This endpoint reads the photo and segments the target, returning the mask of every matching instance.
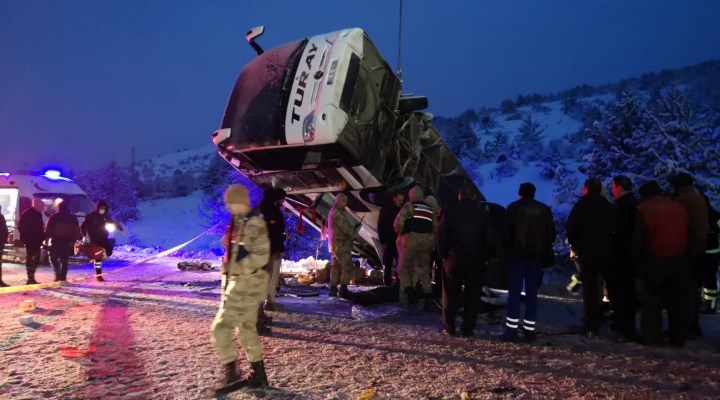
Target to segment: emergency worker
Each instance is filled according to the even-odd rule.
[[[665,198],[659,184],[655,180],[647,182],[640,187],[639,192],[643,200],[638,206],[638,216],[633,234],[633,262],[638,268],[638,278],[637,287],[641,305],[641,327],[643,343],[649,345],[662,346],[664,342],[662,318],[662,310],[667,307],[670,345],[680,347],[684,346],[689,324],[690,300],[689,292],[692,273],[689,269],[685,258],[688,245],[688,215],[684,208],[678,203]]]
[[[392,200],[381,209],[378,219],[378,237],[381,244],[382,254],[382,261],[384,269],[384,282],[385,286],[390,286],[393,282],[393,277],[396,277],[396,271],[398,255],[398,251],[396,243],[397,235],[393,225],[397,215],[405,201],[405,195],[402,193],[397,193],[393,195]]]
[[[521,324],[525,342],[534,342],[537,337],[535,329],[537,315],[537,292],[542,279],[542,268],[552,266],[554,259],[552,245],[556,235],[556,230],[551,211],[548,206],[534,199],[536,188],[532,183],[526,182],[519,185],[519,200],[510,204],[507,209],[507,220],[505,228],[505,236],[508,277],[508,300],[505,329],[501,339],[505,341],[516,341],[518,330]],[[522,324],[520,322],[520,306],[523,281],[525,285],[525,309]]]
[[[351,255],[353,243],[356,234],[356,230],[352,225],[346,208],[348,201],[347,195],[339,192],[336,196],[334,204],[328,215],[328,239],[329,251],[332,257],[330,276],[330,296],[340,296],[347,299],[351,296],[348,286],[351,280],[354,266]],[[341,289],[338,292],[338,283]]]
[[[262,215],[256,210],[251,210],[248,192],[244,186],[236,184],[230,186],[224,194],[224,201],[227,209],[232,215],[223,240],[226,250],[221,270],[222,276],[222,297],[219,309],[211,326],[212,340],[219,354],[224,367],[224,376],[216,388],[216,395],[230,392],[242,387],[263,388],[268,386],[261,348],[256,328],[259,308],[267,293],[269,276],[263,267],[267,264],[270,258],[270,243],[267,227]],[[237,372],[236,351],[233,342],[232,332],[237,328],[237,340],[244,350],[253,372],[245,379],[240,379]]]
[[[113,226],[119,230],[124,231],[123,226],[112,218],[109,214],[109,207],[106,201],[100,200],[96,206],[96,210],[87,215],[81,226],[81,231],[83,236],[88,236],[91,244],[102,247],[105,251],[105,257],[94,258],[94,267],[97,281],[104,281],[102,274],[102,259],[112,255],[114,243],[109,238],[108,226]]]
[[[7,227],[7,223],[5,218],[1,211],[2,211],[0,206],[0,247],[1,252],[7,242],[9,236],[9,232]],[[0,287],[5,287],[9,286],[2,279],[2,258],[0,253]]]
[[[709,225],[708,208],[705,200],[695,188],[692,176],[686,173],[680,173],[672,178],[670,182],[675,189],[674,200],[682,205],[688,216],[688,244],[687,255],[690,269],[692,273],[690,285],[691,303],[689,335],[693,337],[701,336],[702,332],[699,323],[699,316],[701,301],[700,290],[702,286],[702,280],[703,260],[706,248]]]
[[[20,234],[20,238],[25,245],[26,253],[27,284],[35,284],[39,283],[35,279],[35,272],[40,261],[41,249],[45,237],[43,216],[42,213],[45,209],[45,205],[41,199],[35,198],[32,202],[32,207],[24,211],[21,215],[18,225],[18,230]]]
[[[67,275],[69,256],[72,254],[75,241],[81,237],[81,233],[77,218],[69,209],[69,204],[62,200],[58,205],[58,212],[50,217],[46,229],[46,235],[49,240],[50,246],[50,260],[55,273],[55,281],[67,281]]]
[[[717,300],[718,294],[717,277],[718,265],[720,261],[720,244],[719,240],[720,232],[720,213],[712,207],[707,196],[704,196],[708,208],[709,226],[707,245],[703,261],[703,306],[700,311],[705,314],[715,314],[717,310]]]
[[[409,191],[409,202],[403,205],[394,222],[395,231],[398,235],[397,243],[399,254],[398,270],[400,287],[399,300],[401,304],[412,304],[422,299],[420,306],[426,307],[432,294],[430,266],[430,257],[435,245],[434,239],[437,222],[435,214],[431,206],[425,202],[423,192],[420,187],[416,186]],[[418,296],[415,289],[417,281],[420,281],[422,286],[422,294]]]

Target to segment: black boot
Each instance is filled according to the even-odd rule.
[[[433,312],[435,309],[434,299],[432,293],[424,293],[423,296],[423,311],[428,312]]]
[[[224,374],[223,378],[219,381],[215,389],[216,396],[220,394],[224,394],[236,390],[240,387],[242,382],[239,377],[236,370],[236,363],[237,362],[233,361],[229,363],[224,365]]]
[[[59,282],[60,280],[61,274],[59,262],[51,257],[50,262],[54,272],[55,277],[54,282]]]
[[[28,278],[26,284],[28,285],[40,283],[35,280],[35,273],[37,266],[38,265],[34,265],[30,264],[31,265],[26,265],[27,272],[27,276]]]
[[[341,284],[338,293],[339,296],[344,299],[350,299],[351,297],[351,293],[348,288],[347,285],[343,284]]]
[[[26,283],[27,285],[38,284],[39,284],[39,282],[35,280],[34,273],[34,272],[32,273],[28,273],[28,279]]]
[[[408,300],[408,304],[412,305],[417,303],[418,299],[418,297],[415,288],[411,286],[407,286],[409,287],[404,288],[404,291],[407,296]]]
[[[99,262],[95,262],[94,267],[95,268],[96,280],[99,282],[103,282],[104,280],[103,276],[102,275],[102,264]]]
[[[0,287],[8,287],[9,285],[5,283],[2,279],[2,268],[0,264]]]
[[[65,260],[61,262],[60,281],[64,282],[67,281],[68,262],[69,261]]]
[[[261,388],[263,389],[269,386],[264,366],[264,362],[262,361],[252,362],[251,364],[252,372],[244,382],[243,386],[249,388]]]

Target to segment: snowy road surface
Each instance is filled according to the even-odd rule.
[[[284,310],[274,313],[274,336],[261,338],[272,390],[265,394],[237,392],[227,396],[232,399],[361,399],[610,398],[720,398],[720,316],[704,317],[702,323],[706,336],[683,349],[646,347],[614,342],[607,331],[592,341],[566,332],[569,325],[577,325],[582,314],[580,303],[571,299],[543,298],[537,330],[545,333],[535,345],[507,344],[496,340],[502,328],[481,316],[475,339],[448,338],[441,333],[438,313],[424,313],[387,305],[372,309],[355,307],[349,302],[328,297],[322,289],[319,297],[279,297]],[[217,309],[219,272],[180,272],[176,267],[177,259],[165,258],[128,267],[131,261],[113,261],[106,266],[106,283],[88,279],[42,290],[0,294],[0,355],[0,399],[209,399],[208,390],[219,379],[221,370],[217,355],[209,340],[209,327]],[[14,286],[25,282],[24,267],[14,264],[4,264],[3,279]],[[89,265],[71,266],[69,279],[92,276]],[[20,301],[34,299],[38,308],[29,314],[18,308]],[[52,281],[51,268],[42,266],[37,276],[40,282]],[[20,317],[32,314],[34,322],[21,326]],[[378,317],[362,321],[352,317],[369,313]],[[239,358],[244,372],[248,369],[243,355]]]

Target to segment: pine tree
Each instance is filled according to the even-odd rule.
[[[636,186],[654,178],[662,184],[677,173],[686,172],[693,175],[701,188],[714,194],[718,190],[715,182],[707,177],[720,176],[720,145],[718,127],[713,127],[695,116],[690,106],[678,90],[674,89],[660,98],[660,101],[650,106],[644,104],[633,94],[625,93],[617,103],[608,110],[605,124],[597,123],[588,131],[592,146],[591,151],[586,157],[587,164],[583,169],[588,175],[600,178],[608,178],[618,174],[624,174],[635,180]]]
[[[544,149],[544,145],[543,140],[544,136],[542,133],[544,129],[540,128],[540,124],[532,119],[532,115],[528,114],[523,120],[519,130],[519,134],[515,139],[515,146],[518,152],[520,159],[524,161],[532,161],[540,159]]]
[[[107,202],[112,216],[122,222],[127,222],[136,220],[139,218],[137,188],[132,183],[131,175],[127,168],[120,167],[115,161],[113,161],[102,169],[85,175],[78,179],[78,183],[89,196],[95,201],[103,200]]]
[[[500,130],[496,130],[489,134],[490,138],[483,146],[483,159],[493,162],[497,162],[499,156],[503,154],[509,155],[515,151],[510,144],[508,134]]]

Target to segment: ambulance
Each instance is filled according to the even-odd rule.
[[[20,235],[16,230],[22,212],[31,207],[33,199],[41,199],[45,205],[44,218],[46,224],[49,217],[58,212],[58,205],[62,200],[68,203],[70,210],[78,219],[81,224],[85,216],[94,210],[94,204],[80,187],[72,180],[62,176],[58,170],[49,170],[40,173],[22,172],[15,173],[9,172],[0,172],[0,210],[5,218],[10,235],[3,249],[3,259],[14,261],[23,261],[25,257],[25,250],[22,244]]]

